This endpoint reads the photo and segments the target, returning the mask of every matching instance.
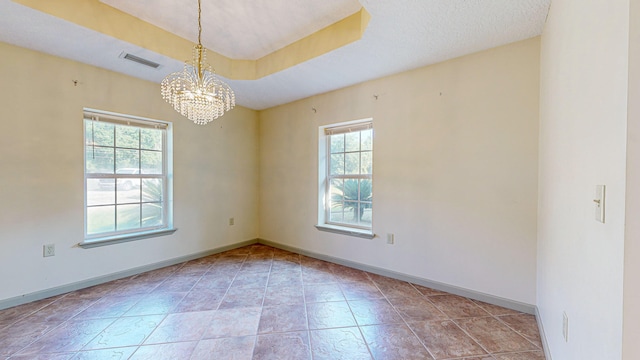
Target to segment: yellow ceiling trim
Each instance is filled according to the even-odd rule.
[[[97,0],[59,0],[53,1],[31,0],[12,0],[15,2],[129,43],[181,61],[190,57],[194,43],[105,4]],[[232,59],[218,53],[208,50],[208,61],[215,66],[216,73],[226,78],[234,80],[255,80],[278,72],[307,61],[361,39],[370,19],[369,13],[363,8],[357,12],[333,24],[257,60]]]

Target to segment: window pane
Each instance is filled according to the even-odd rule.
[[[102,186],[101,181],[104,180],[113,180],[111,179],[87,179],[87,205],[90,206],[115,204],[115,192],[113,188],[109,189]]]
[[[110,232],[115,231],[115,206],[101,206],[97,207],[87,207],[87,234],[94,234],[106,232]]]
[[[361,225],[367,226],[371,226],[372,222],[372,203],[363,202],[360,205],[363,210],[362,211],[362,216],[360,220]]]
[[[94,138],[93,134],[92,121],[90,120],[85,119],[84,121],[85,127],[85,145],[92,145],[94,141],[93,138]]]
[[[372,153],[371,151],[361,152],[361,156],[360,173],[363,174],[372,174]]]
[[[138,128],[128,126],[118,125],[116,127],[116,147],[131,148],[139,148],[140,140],[140,132]]]
[[[354,201],[345,201],[344,206],[344,222],[347,223],[353,224],[357,224],[358,220],[358,202]]]
[[[332,154],[330,160],[330,175],[339,175],[344,174],[344,155],[345,154],[342,153],[338,154]]]
[[[331,135],[330,137],[331,149],[331,153],[335,153],[344,152],[344,134],[341,134],[337,135]]]
[[[330,190],[331,196],[332,194],[332,199],[336,198],[336,195],[339,199],[336,201],[342,201],[343,192],[344,180],[340,179],[332,179],[330,185],[331,186]]]
[[[163,224],[163,217],[162,206],[159,204],[142,204],[142,226],[145,227],[159,226]]]
[[[162,174],[163,170],[162,153],[157,151],[141,151],[141,168],[143,174]]]
[[[158,150],[158,151],[162,150],[162,130],[150,129],[141,129],[141,149],[152,150]]]
[[[352,132],[354,133],[349,133],[345,134],[345,151],[349,152],[350,151],[359,151],[360,149],[360,132]]]
[[[360,180],[360,196],[359,200],[362,201],[372,201],[372,181],[369,179],[362,179],[364,180]]]
[[[140,178],[117,178],[117,203],[119,204],[136,202],[140,202],[141,200]]]
[[[361,132],[361,150],[363,151],[368,150],[372,150],[373,135],[373,131],[374,130],[370,129],[369,130],[365,130]]]
[[[114,147],[114,129],[115,125],[110,123],[90,120],[85,122],[87,130],[92,130],[92,138],[90,144],[92,143],[96,145],[109,146]]]
[[[162,179],[142,179],[142,202],[162,202],[162,195],[163,190],[162,183]]]
[[[116,173],[121,174],[133,174],[138,173],[139,165],[139,150],[120,149],[116,149]]]
[[[343,192],[345,200],[351,200],[356,201],[359,199],[358,184],[358,180],[356,179],[346,179],[348,180],[344,180],[344,185]]]
[[[140,204],[135,204],[131,205],[121,205],[117,206],[117,231],[140,228]]]
[[[113,148],[108,148],[93,146],[87,146],[85,150],[86,164],[86,172],[92,174],[101,173],[110,174],[114,174],[114,153]]]
[[[358,152],[354,153],[346,153],[345,156],[345,174],[359,174],[360,168],[360,154],[361,153]]]
[[[343,208],[342,204],[343,203],[340,202],[336,203],[332,203],[332,206],[330,207],[329,220],[331,222],[342,222],[344,221]]]

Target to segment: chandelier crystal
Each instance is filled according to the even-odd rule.
[[[199,125],[204,125],[222,116],[235,106],[235,96],[233,91],[226,83],[216,76],[211,67],[206,61],[206,50],[201,43],[201,0],[198,0],[198,43],[193,50],[193,58],[191,62],[186,62],[182,71],[170,74],[161,81],[161,95],[179,113]]]

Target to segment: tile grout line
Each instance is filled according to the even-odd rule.
[[[335,274],[333,270],[330,269],[330,270],[334,276],[338,279],[338,285],[352,316],[353,316],[356,326],[368,351],[368,352],[371,357],[371,359],[375,359],[373,352],[370,347],[362,330],[362,325],[359,324],[356,318],[350,303],[342,288],[342,283],[339,281],[340,277]]]
[[[501,316],[497,315],[495,315],[495,318],[500,322],[513,331],[524,338],[532,344],[538,348],[538,350],[542,350],[542,348],[532,341],[526,336],[519,331],[517,330],[501,319]],[[504,316],[510,316],[508,315],[501,315]],[[535,351],[537,350],[533,350],[531,351]],[[513,315],[516,316],[518,315]]]

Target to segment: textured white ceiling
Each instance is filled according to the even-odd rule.
[[[238,104],[255,109],[263,109],[358,83],[540,35],[542,31],[551,0],[359,0],[372,17],[366,32],[361,40],[280,72],[252,81],[227,81],[235,91]],[[83,62],[158,83],[169,73],[181,69],[183,59],[172,59],[167,57],[17,4],[9,0],[0,0],[0,41]],[[206,34],[208,21],[220,22],[220,26],[229,26],[237,17],[252,8],[251,3],[261,3],[250,20],[257,24],[272,24],[282,22],[281,9],[297,8],[291,14],[302,14],[301,8],[315,3],[352,4],[352,0],[269,0],[266,6],[263,1],[215,0],[225,2],[225,10],[229,15],[206,20],[202,27]],[[184,0],[129,0],[121,3],[146,4],[150,7],[173,8],[189,21],[183,24],[184,20],[148,19],[155,24],[177,21],[185,32],[194,24]],[[222,52],[249,54],[256,50],[243,43],[232,41],[224,46],[214,34],[203,44],[210,48],[227,47]],[[123,50],[162,64],[160,69],[155,70],[118,58]],[[252,31],[277,34],[282,31],[258,25]],[[282,47],[275,40],[268,44],[265,37],[260,50]],[[299,38],[316,30],[309,29],[288,35],[290,39]],[[277,16],[264,9],[272,6],[280,10]],[[195,40],[196,28],[191,35],[180,35]],[[170,5],[180,3],[183,9]],[[323,21],[312,21],[316,27]],[[240,38],[251,36],[241,33]]]
[[[358,11],[362,7],[357,0],[295,0],[291,1],[273,0],[202,0],[202,42],[205,47],[231,58],[255,60],[328,26]],[[197,42],[197,0],[180,1],[172,0],[99,0],[104,3],[193,42]]]

